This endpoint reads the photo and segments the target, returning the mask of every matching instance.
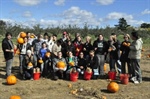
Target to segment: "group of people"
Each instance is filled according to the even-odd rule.
[[[61,38],[58,38],[56,34],[50,35],[46,32],[43,36],[42,34],[34,35],[34,38],[30,36],[34,34],[27,32],[26,37],[22,38],[24,39],[24,43],[22,44],[18,44],[17,47],[20,53],[19,54],[19,60],[20,62],[19,67],[20,73],[24,79],[33,79],[33,69],[37,67],[39,67],[41,72],[41,77],[47,77],[48,75],[52,75],[52,78],[56,80],[59,79],[68,79],[70,73],[72,69],[76,69],[80,76],[82,77],[83,74],[87,67],[91,68],[93,73],[92,79],[105,78],[104,67],[105,62],[109,63],[110,69],[110,71],[115,71],[119,74],[124,73],[122,74],[128,73],[130,76],[131,80],[135,83],[141,83],[142,81],[141,71],[140,66],[140,62],[142,46],[143,43],[137,32],[132,32],[131,34],[131,38],[129,34],[125,34],[124,37],[124,41],[121,43],[117,38],[116,34],[112,33],[109,38],[107,42],[104,38],[102,34],[99,34],[96,40],[92,43],[91,39],[92,40],[90,36],[86,36],[84,41],[80,34],[81,33],[76,33],[74,39],[72,39],[70,34],[66,32],[63,32]],[[6,33],[6,35],[2,42],[2,48],[4,53],[4,57],[6,62],[6,76],[10,76],[11,72],[12,65],[14,53],[14,46],[12,41],[11,40],[12,34],[10,33]],[[58,67],[58,62],[64,62],[65,66],[63,67]],[[40,63],[39,64],[39,60],[41,60],[44,62]],[[128,68],[127,72],[126,70],[126,64]],[[131,43],[130,40],[132,38],[133,41]],[[49,53],[49,55],[45,54]],[[73,62],[73,64],[69,63]]]

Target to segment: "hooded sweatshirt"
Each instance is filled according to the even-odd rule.
[[[136,40],[135,40],[132,42],[130,48],[129,46],[130,50],[128,58],[133,59],[141,59],[141,54],[142,46],[143,42],[141,38],[140,38]]]

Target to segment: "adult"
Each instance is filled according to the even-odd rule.
[[[107,42],[105,41],[103,36],[104,35],[100,34],[98,35],[98,39],[94,41],[93,45],[95,53],[98,59],[98,65],[97,63],[99,70],[100,78],[103,78],[104,76],[104,70],[105,56],[107,52],[108,46]]]
[[[132,72],[132,78],[131,79],[135,84],[143,82],[142,81],[142,77],[140,65],[141,53],[143,42],[141,38],[139,38],[138,32],[132,32],[131,35],[131,37],[133,41],[130,46],[129,48],[130,48],[129,56],[128,56],[130,59],[131,67],[133,71]]]
[[[13,43],[11,39],[12,37],[12,33],[8,32],[7,32],[4,39],[2,41],[2,49],[3,51],[6,64],[6,77],[10,75],[11,75],[12,65],[14,54],[14,47]]]
[[[61,45],[61,40],[57,40],[57,42],[53,45],[52,49],[52,53],[56,56],[59,55],[57,53],[61,51],[62,46]]]

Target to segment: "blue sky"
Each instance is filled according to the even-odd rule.
[[[124,17],[130,25],[137,27],[142,23],[150,23],[150,0],[0,0],[0,19],[6,21],[8,21],[12,23],[22,24],[24,26],[28,26],[30,27],[36,24],[39,24],[44,27],[52,26],[59,26],[72,25],[83,26],[85,23],[92,27],[97,26],[102,27],[109,26],[113,26],[118,23],[118,19]]]

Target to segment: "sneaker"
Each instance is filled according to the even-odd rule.
[[[29,79],[32,80],[33,80],[33,78]]]
[[[137,80],[135,79],[137,78],[134,77],[130,78],[130,81],[134,81],[133,82]]]
[[[139,84],[139,81],[135,80],[134,83],[135,84]]]

